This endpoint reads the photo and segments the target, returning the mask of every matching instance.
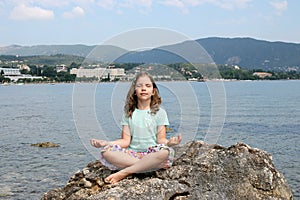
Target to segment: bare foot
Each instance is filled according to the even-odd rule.
[[[112,174],[106,178],[105,177],[105,182],[108,183],[109,183],[113,184],[118,182],[126,177],[130,175],[130,173],[126,172],[122,170],[117,172],[113,174]]]

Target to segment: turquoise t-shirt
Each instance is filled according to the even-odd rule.
[[[143,110],[135,109],[133,113],[131,118],[126,117],[124,113],[122,118],[121,125],[128,125],[130,129],[131,138],[131,142],[129,148],[130,149],[139,152],[143,152],[147,151],[148,147],[153,146],[157,144],[157,130],[158,126],[165,125],[169,125],[169,123],[167,115],[165,110],[161,108],[155,113],[157,114],[152,114],[151,115],[150,110]]]

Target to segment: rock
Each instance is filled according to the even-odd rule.
[[[47,200],[51,199],[60,200],[96,199],[119,200],[128,199],[132,200],[149,199],[155,200],[159,199],[188,200],[186,199],[205,200],[237,200],[241,199],[258,200],[293,200],[292,192],[285,178],[274,166],[271,155],[264,151],[250,147],[242,143],[238,143],[228,148],[217,145],[210,145],[206,144],[201,141],[193,141],[181,146],[175,146],[176,156],[173,166],[166,170],[162,170],[141,174],[135,174],[124,179],[113,185],[104,183],[104,179],[113,172],[106,168],[98,161],[91,162],[82,170],[73,175],[65,187],[51,190],[44,194],[41,200]]]
[[[59,147],[60,145],[50,142],[45,142],[41,143],[31,144],[31,146],[40,147],[44,148],[55,147]]]

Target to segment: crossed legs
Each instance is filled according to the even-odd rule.
[[[151,153],[148,154],[141,159],[135,158],[127,154],[122,152],[118,152],[110,151],[103,152],[103,156],[107,161],[116,166],[123,169],[113,174],[112,174],[105,179],[106,182],[111,183],[113,184],[134,173],[141,173],[153,170],[156,170],[163,167],[163,164],[167,159],[169,155],[169,151],[164,149],[157,152]]]

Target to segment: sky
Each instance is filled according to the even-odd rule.
[[[300,27],[299,23],[300,15],[300,0],[294,0],[39,0],[0,0],[0,47],[11,45],[22,45],[26,46],[41,45],[74,44],[97,45],[102,43],[119,34],[136,29],[149,28],[156,28],[174,31],[184,35],[189,38],[196,39],[211,37],[223,37],[227,38],[242,37],[249,37],[261,40],[300,43]]]

